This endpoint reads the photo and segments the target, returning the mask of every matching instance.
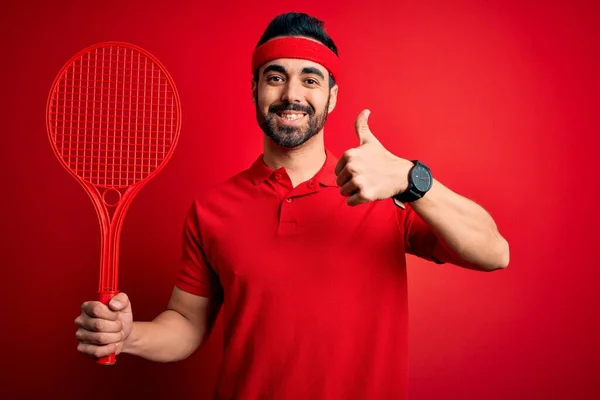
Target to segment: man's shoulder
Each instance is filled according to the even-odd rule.
[[[211,207],[244,197],[250,191],[253,186],[252,180],[250,176],[250,167],[248,167],[223,180],[214,182],[205,187],[193,198],[197,206],[206,207]]]

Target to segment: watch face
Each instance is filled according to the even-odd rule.
[[[422,192],[425,192],[429,190],[432,184],[432,179],[431,175],[427,169],[417,164],[412,170],[412,180],[414,185],[416,189]]]

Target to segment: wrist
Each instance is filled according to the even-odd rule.
[[[121,353],[136,354],[136,348],[139,347],[139,323],[133,321],[132,325],[132,329],[130,333],[123,341]]]
[[[427,196],[424,196],[419,199],[414,201],[411,205],[416,211],[421,209],[425,206],[426,207],[430,207],[435,204],[435,200],[438,195],[440,183],[436,180],[432,178],[432,182],[430,190],[427,192]]]

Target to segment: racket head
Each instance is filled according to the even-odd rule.
[[[119,194],[116,203],[121,199],[120,190],[150,179],[162,169],[171,157],[177,144],[181,128],[181,102],[174,80],[161,62],[145,49],[126,42],[103,42],[88,47],[78,52],[64,65],[54,80],[48,98],[46,110],[46,123],[49,140],[56,156],[63,166],[78,180]],[[112,205],[103,195],[105,205]]]

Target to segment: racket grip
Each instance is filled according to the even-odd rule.
[[[99,301],[108,306],[109,301],[119,292],[117,291],[98,291],[98,297]],[[114,353],[107,356],[101,357],[96,360],[97,364],[104,365],[112,365],[116,363],[116,356]]]

